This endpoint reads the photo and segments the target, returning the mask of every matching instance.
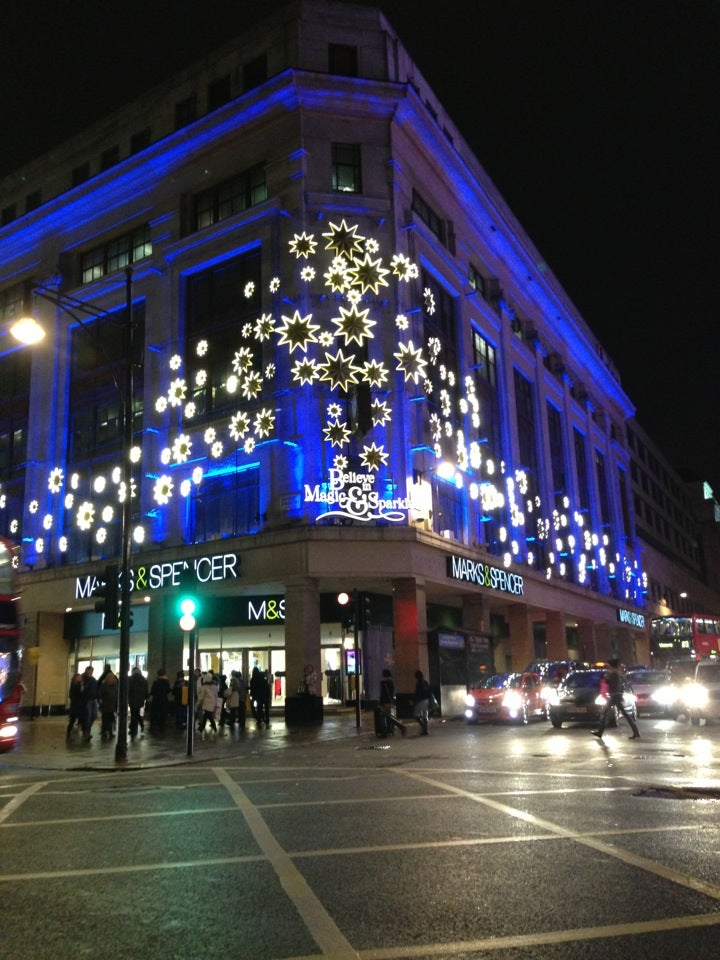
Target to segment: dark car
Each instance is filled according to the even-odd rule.
[[[549,719],[554,727],[560,728],[564,722],[576,722],[596,725],[599,721],[607,701],[605,693],[601,693],[600,685],[605,673],[605,669],[593,669],[589,670],[575,670],[568,675],[551,694],[549,701]],[[634,719],[637,715],[635,697],[628,687],[623,693],[624,705]],[[618,711],[613,709],[614,715],[609,718],[608,725],[613,726],[617,724]]]
[[[557,686],[572,670],[588,668],[590,665],[583,661],[571,659],[563,660],[554,660],[543,659],[530,662],[526,667],[524,672],[539,674],[545,686]]]

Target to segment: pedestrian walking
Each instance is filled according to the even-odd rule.
[[[164,668],[159,668],[150,690],[150,719],[151,731],[155,734],[163,734],[165,726],[172,690]]]
[[[229,686],[230,694],[227,703],[229,714],[229,724],[232,728],[236,722],[240,729],[244,729],[246,721],[246,699],[247,691],[241,671],[232,670]]]
[[[99,688],[98,695],[101,717],[101,736],[102,740],[111,739],[115,731],[115,722],[118,703],[118,679],[111,669],[108,669]]]
[[[210,670],[203,676],[200,688],[199,703],[199,707],[201,711],[201,718],[199,728],[200,733],[204,732],[206,724],[209,720],[211,730],[217,734],[216,712],[218,704],[219,694],[219,687],[214,675]]]
[[[81,733],[84,728],[83,718],[84,714],[83,685],[83,674],[76,673],[70,683],[68,694],[69,705],[68,714],[68,722],[66,732],[66,739],[70,740],[76,722]]]
[[[128,703],[130,711],[130,737],[136,737],[139,731],[144,731],[143,709],[149,696],[149,688],[148,681],[139,667],[135,666],[132,670],[128,683]]]
[[[176,674],[176,679],[172,689],[173,702],[175,715],[175,722],[176,730],[180,731],[186,727],[186,720],[188,697],[188,683],[185,679],[184,670],[178,670]]]
[[[607,688],[607,700],[601,716],[599,729],[591,731],[594,736],[602,739],[607,722],[616,709],[624,716],[630,726],[632,733],[629,739],[635,739],[641,737],[636,722],[625,706],[623,694],[626,686],[626,682],[620,670],[620,662],[618,658],[612,658],[609,662],[609,670],[605,673],[604,678]]]
[[[416,684],[414,694],[414,716],[420,725],[422,735],[429,735],[429,710],[431,694],[430,686],[428,682],[424,677],[422,671],[418,670],[415,673]]]
[[[395,686],[391,671],[387,668],[384,668],[382,674],[379,697],[379,706],[380,710],[384,716],[385,730],[386,735],[394,735],[395,729],[399,729],[402,736],[406,736],[407,730],[404,724],[400,723],[395,716]]]
[[[97,700],[98,696],[98,682],[94,675],[94,668],[90,664],[85,670],[83,674],[82,699],[83,705],[83,716],[82,720],[83,732],[83,737],[85,741],[89,741],[92,737],[92,726],[97,717],[98,704]]]
[[[269,726],[269,713],[270,691],[268,678],[266,672],[261,671],[258,667],[254,667],[251,678],[250,689],[257,725],[261,726],[263,722]]]

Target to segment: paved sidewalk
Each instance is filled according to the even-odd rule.
[[[186,731],[177,732],[171,722],[163,736],[147,733],[134,739],[128,738],[127,762],[115,761],[115,740],[101,741],[99,721],[94,727],[92,741],[84,742],[79,734],[73,734],[70,741],[66,741],[67,718],[63,716],[39,717],[20,721],[19,743],[13,750],[0,754],[0,774],[23,769],[45,769],[57,771],[105,769],[135,769],[147,767],[211,761],[217,759],[227,760],[234,752],[246,756],[247,751],[282,749],[294,744],[311,745],[346,739],[375,738],[372,713],[364,712],[361,716],[361,729],[357,731],[355,710],[339,708],[325,714],[324,723],[316,725],[287,725],[283,715],[271,716],[270,728],[258,728],[250,718],[244,731],[237,730],[195,735],[192,755],[188,756]]]

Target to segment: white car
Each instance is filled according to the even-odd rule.
[[[696,726],[708,719],[720,719],[720,661],[714,660],[704,660],[697,663],[693,681],[682,689],[683,700],[692,724]]]

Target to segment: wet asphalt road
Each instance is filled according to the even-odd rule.
[[[288,728],[278,720],[270,728],[199,741],[189,762],[182,737],[148,738],[130,746],[128,764],[116,765],[112,744],[65,742],[62,717],[24,722],[19,750],[0,757],[0,956],[5,960],[82,957],[205,960],[236,958],[361,958],[365,960],[456,958],[559,960],[614,957],[689,960],[717,957],[720,923],[720,727],[641,719],[642,740],[629,742],[623,726],[598,743],[585,728],[467,726],[461,721],[434,722],[428,738],[411,728],[407,737],[376,740],[367,715],[359,732],[352,712],[329,716],[321,728]]]

